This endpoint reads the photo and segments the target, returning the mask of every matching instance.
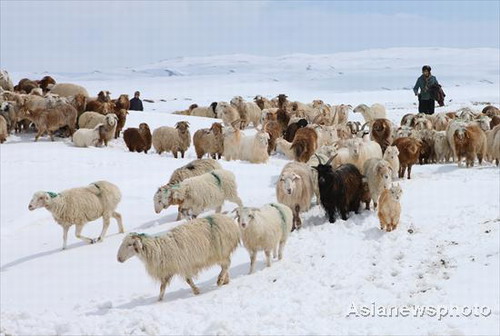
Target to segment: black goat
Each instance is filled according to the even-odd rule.
[[[302,128],[307,126],[308,124],[307,120],[303,119],[301,119],[296,122],[292,123],[287,127],[285,132],[284,135],[284,139],[289,142],[293,142],[296,133],[298,129]]]
[[[321,203],[329,218],[329,223],[335,223],[338,212],[343,220],[347,220],[348,211],[352,211],[358,213],[363,191],[362,176],[358,169],[353,164],[343,164],[334,170],[330,164],[336,155],[328,160],[325,164],[321,164],[321,160],[318,156],[319,163],[317,167],[312,167],[318,171],[318,181]]]

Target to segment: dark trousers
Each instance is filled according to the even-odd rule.
[[[419,113],[432,114],[434,114],[435,107],[435,103],[433,99],[425,100],[419,99],[419,104],[418,109]]]

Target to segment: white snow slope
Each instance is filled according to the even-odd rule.
[[[201,273],[196,281],[202,293],[196,297],[182,279],[175,279],[167,289],[165,301],[157,303],[159,286],[148,277],[141,262],[135,257],[123,264],[117,262],[116,253],[123,237],[113,221],[104,242],[87,246],[70,234],[68,249],[62,252],[62,231],[45,208],[30,212],[27,207],[33,193],[38,190],[59,191],[104,179],[117,184],[124,195],[119,207],[127,232],[162,233],[175,226],[176,208],[170,208],[158,215],[154,213],[152,197],[157,187],[166,183],[173,170],[195,158],[194,149],[189,150],[185,159],[175,159],[170,155],[128,153],[121,137],[106,148],[75,148],[68,139],[33,141],[33,134],[10,137],[1,147],[0,335],[101,335],[228,334],[447,335],[499,335],[499,232],[500,170],[489,163],[469,169],[458,168],[456,164],[414,166],[412,180],[400,180],[403,190],[401,223],[395,232],[381,233],[376,214],[369,210],[329,225],[320,206],[316,205],[303,217],[304,228],[291,234],[282,260],[265,269],[260,253],[256,273],[248,276],[249,256],[241,246],[233,255],[230,284],[221,288],[216,287],[217,266]],[[218,57],[175,59],[137,68],[87,74],[53,74],[59,82],[69,81],[81,84],[94,93],[107,88],[114,95],[141,90],[144,98],[155,99],[155,104],[145,103],[146,112],[131,112],[127,122],[128,128],[147,121],[151,129],[188,119],[192,131],[211,124],[213,119],[186,117],[168,114],[196,102],[201,105],[216,100],[229,100],[236,93],[249,99],[259,93],[270,97],[286,92],[292,100],[310,101],[317,98],[329,103],[382,103],[387,106],[389,118],[398,124],[402,115],[416,110],[416,100],[411,90],[422,64],[429,63],[447,94],[447,106],[436,111],[452,111],[465,105],[479,111],[487,102],[499,105],[499,50],[495,49],[391,49],[317,56],[303,55],[269,58],[242,55]],[[282,168],[288,161],[281,155],[274,155],[267,164],[220,161],[224,168],[235,173],[241,198],[246,206],[258,206],[275,201],[275,183]],[[484,317],[475,310],[468,316],[443,316],[428,314],[422,317],[347,316],[353,306],[373,304],[379,307],[432,307],[462,312],[462,307],[484,307]],[[102,222],[96,221],[85,227],[84,234],[93,238],[99,234]],[[23,77],[38,78],[42,74],[14,74],[15,82]],[[223,210],[233,210],[234,204],[226,203]]]

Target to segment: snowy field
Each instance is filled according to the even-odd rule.
[[[71,228],[67,251],[61,251],[62,231],[45,208],[30,212],[27,207],[33,193],[38,190],[59,191],[105,179],[118,185],[124,197],[117,210],[122,213],[126,232],[160,233],[178,225],[174,207],[155,215],[152,197],[157,188],[166,183],[173,170],[195,158],[194,148],[190,148],[185,159],[174,159],[170,153],[159,156],[152,149],[148,155],[128,152],[121,137],[106,148],[75,148],[68,139],[33,141],[34,134],[12,136],[0,147],[1,165],[0,302],[1,308],[0,335],[48,335],[283,334],[390,335],[496,335],[500,333],[499,272],[500,170],[489,163],[469,169],[458,168],[456,164],[414,166],[411,180],[400,181],[403,190],[401,223],[395,232],[381,233],[376,214],[369,210],[329,225],[320,206],[316,205],[303,216],[303,229],[291,234],[282,260],[265,269],[262,254],[258,255],[257,272],[248,276],[249,260],[247,252],[240,246],[232,257],[231,284],[218,288],[215,283],[219,269],[215,267],[201,273],[196,281],[202,293],[196,297],[182,279],[175,279],[168,288],[163,303],[156,302],[160,286],[149,278],[141,262],[136,257],[123,264],[117,262],[116,253],[123,237],[113,220],[103,243],[88,246],[75,238]],[[229,101],[235,94],[251,100],[257,93],[271,98],[285,92],[292,99],[307,102],[319,98],[330,104],[384,103],[391,120],[397,123],[406,112],[416,113],[416,99],[411,90],[423,63],[431,64],[447,95],[445,107],[437,108],[436,112],[453,111],[465,105],[479,111],[488,103],[499,105],[499,49],[444,49],[390,49],[328,55],[294,55],[272,58],[243,55],[196,58],[180,58],[128,69],[100,70],[87,74],[50,74],[60,82],[73,82],[83,85],[93,94],[103,89],[111,91],[113,97],[138,90],[155,103],[144,103],[146,112],[130,112],[126,127],[136,127],[146,121],[152,129],[187,119],[191,125],[191,134],[214,120],[169,114],[195,103],[203,105],[219,100]],[[282,168],[289,161],[277,153],[265,164],[256,165],[238,161],[221,161],[222,166],[236,174],[240,196],[246,206],[258,206],[275,201],[275,183]],[[353,307],[372,306],[385,307],[434,307],[441,309],[487,307],[485,316],[452,316],[426,315],[422,317],[347,316]],[[85,236],[96,237],[101,231],[101,220],[87,224],[84,231]],[[14,82],[23,77],[42,78],[42,73],[14,73]],[[223,210],[232,210],[235,205],[227,202]],[[351,115],[350,120],[360,120],[360,115]]]

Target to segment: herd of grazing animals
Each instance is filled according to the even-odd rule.
[[[124,238],[117,255],[118,262],[123,262],[135,255],[143,262],[150,276],[161,282],[159,300],[163,299],[166,287],[174,275],[182,276],[196,295],[200,292],[192,280],[202,269],[218,264],[222,269],[217,279],[218,286],[228,284],[231,256],[240,241],[250,254],[250,274],[254,271],[257,251],[264,251],[267,266],[271,265],[271,256],[281,259],[290,232],[302,227],[301,215],[312,207],[313,201],[322,206],[330,222],[334,223],[338,217],[346,221],[351,212],[359,213],[363,202],[365,210],[376,209],[381,229],[390,232],[397,228],[401,212],[401,185],[392,183],[399,178],[411,178],[412,167],[418,163],[423,164],[457,162],[460,167],[464,158],[468,168],[486,161],[500,163],[500,110],[493,106],[486,106],[480,114],[464,107],[458,111],[433,115],[406,114],[397,126],[387,118],[385,107],[380,104],[351,106],[343,104],[332,106],[318,99],[309,104],[291,100],[283,93],[272,99],[260,95],[250,102],[237,95],[228,102],[218,101],[206,106],[192,105],[176,114],[220,119],[209,128],[196,130],[191,140],[189,121],[179,121],[173,127],[162,126],[151,131],[147,123],[124,129],[130,103],[127,94],[112,100],[110,91],[102,90],[92,98],[84,87],[70,83],[57,83],[50,75],[38,80],[21,79],[15,87],[4,70],[0,74],[0,142],[4,142],[9,134],[36,130],[35,142],[46,133],[54,140],[54,136],[71,137],[75,147],[103,146],[121,135],[129,151],[148,153],[152,146],[157,154],[172,152],[173,158],[183,157],[193,141],[197,159],[175,170],[167,184],[158,188],[153,197],[154,209],[157,214],[170,206],[178,206],[177,220],[186,219],[184,223],[162,235],[154,236],[133,232]],[[87,186],[66,190],[59,193],[41,191],[34,193],[28,210],[45,207],[63,229],[63,250],[66,246],[68,229],[74,224],[76,237],[90,243],[104,240],[112,216],[116,219],[120,232],[124,232],[121,216],[116,210],[122,196],[118,187],[106,181],[98,181]],[[276,153],[280,153],[292,161],[285,165],[276,183],[276,203],[267,204],[260,208],[245,207],[238,194],[237,182],[233,173],[223,169],[217,160],[241,160],[264,165]],[[81,235],[84,224],[99,218],[103,218],[103,228],[99,238],[88,238]],[[221,212],[225,200],[238,205],[230,214]],[[349,120],[349,112],[362,114],[365,124]],[[257,131],[252,136],[242,132],[251,125]],[[197,217],[209,209],[215,209],[215,214],[202,217]]]

